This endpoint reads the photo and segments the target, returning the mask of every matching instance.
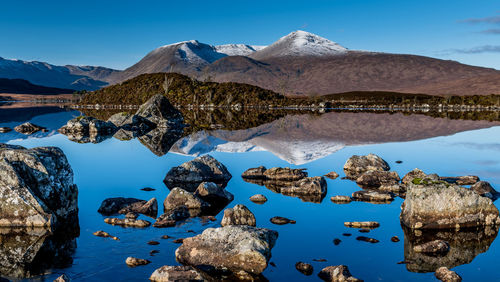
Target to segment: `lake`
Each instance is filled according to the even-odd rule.
[[[104,139],[97,143],[77,143],[56,131],[69,120],[81,114],[76,111],[55,107],[21,108],[0,110],[0,126],[13,127],[28,120],[49,130],[26,136],[16,132],[0,133],[0,142],[28,147],[57,146],[64,151],[74,172],[74,181],[79,190],[79,234],[76,238],[56,240],[67,251],[55,254],[46,251],[44,245],[53,244],[50,238],[44,242],[36,234],[25,240],[14,239],[8,234],[2,233],[0,250],[0,272],[2,276],[21,280],[50,281],[64,273],[75,281],[129,281],[146,280],[154,270],[164,265],[177,265],[174,253],[179,244],[172,242],[175,238],[191,237],[209,227],[219,227],[223,212],[218,213],[214,222],[192,217],[181,225],[170,228],[125,228],[104,223],[104,217],[96,211],[104,199],[111,197],[133,197],[146,200],[156,197],[159,202],[159,214],[163,212],[163,202],[169,191],[162,180],[170,169],[203,154],[209,154],[225,165],[233,176],[226,188],[235,197],[228,207],[243,203],[255,214],[257,226],[278,231],[279,237],[272,251],[271,265],[262,273],[270,281],[295,281],[318,280],[317,273],[326,266],[346,264],[353,276],[366,281],[426,281],[434,279],[433,267],[438,264],[447,266],[461,275],[465,281],[500,280],[500,273],[496,268],[500,255],[500,245],[496,238],[499,229],[415,234],[402,228],[399,219],[402,197],[387,204],[356,202],[335,205],[329,198],[336,195],[349,195],[361,189],[354,181],[342,179],[344,162],[353,155],[378,154],[401,176],[415,168],[442,176],[476,175],[498,189],[500,181],[500,121],[449,118],[420,114],[335,111],[324,113],[281,112],[275,115],[253,115],[249,113],[223,113],[223,120],[209,112],[192,113],[198,122],[183,136],[174,136],[160,149],[135,139],[124,141],[113,138]],[[273,192],[265,187],[244,181],[240,176],[246,169],[263,165],[268,168],[275,167],[305,168],[310,176],[321,176],[331,171],[337,171],[341,176],[334,180],[326,178],[328,190],[325,198],[310,202]],[[445,257],[418,256],[410,250],[419,237],[446,238],[452,248]],[[344,226],[344,221],[379,221],[381,226],[365,234]],[[149,265],[130,268],[124,263],[128,255],[151,260]],[[299,260],[314,265],[314,275],[306,276],[296,270],[295,265]],[[276,215],[296,220],[296,224],[274,225],[268,220]],[[255,194],[264,194],[269,200],[263,205],[253,203],[248,198]],[[119,241],[93,236],[98,229],[119,237]],[[359,236],[373,237],[381,242],[375,244],[355,240]],[[391,236],[398,236],[402,241],[392,243]],[[31,255],[20,255],[13,250],[23,250]],[[159,245],[147,245],[150,240],[159,241]],[[141,191],[145,187],[153,187],[155,191]],[[413,261],[413,264],[397,264],[401,261]],[[140,219],[155,221],[141,214]],[[159,250],[154,256],[149,255],[152,250]],[[173,239],[160,239],[167,234]],[[337,246],[334,239],[342,240]]]

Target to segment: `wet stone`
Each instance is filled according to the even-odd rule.
[[[119,240],[119,238],[115,236],[113,236],[108,233],[104,231],[97,231],[92,234],[98,237],[109,238],[110,238],[114,240]]]
[[[251,196],[250,199],[252,202],[259,204],[262,204],[266,202],[267,200],[267,198],[262,194],[258,194]]]
[[[361,222],[344,222],[344,226],[348,227],[357,228],[376,228],[380,226],[380,225],[378,222],[374,221],[365,221]]]
[[[271,223],[279,225],[289,224],[295,224],[296,222],[297,221],[293,220],[283,217],[279,216],[276,216],[270,219],[270,221]]]
[[[351,197],[347,196],[338,195],[330,198],[330,200],[334,203],[338,203],[342,204],[345,203],[350,203],[352,201]]]
[[[313,261],[318,262],[325,262],[328,260],[324,259],[320,258],[322,259],[313,259]]]
[[[443,254],[448,252],[450,247],[448,242],[447,242],[443,240],[435,240],[423,244],[414,246],[413,250],[418,253],[439,253]]]
[[[182,244],[184,240],[184,238],[179,238],[174,240],[171,242],[178,244]]]
[[[440,280],[446,282],[458,282],[462,281],[462,279],[456,272],[452,271],[445,267],[439,267],[435,272],[435,277]]]
[[[130,267],[134,267],[142,265],[146,265],[150,263],[151,263],[151,261],[144,259],[137,258],[133,257],[127,257],[126,261],[124,262]]]
[[[62,275],[55,279],[54,282],[68,282],[72,280],[65,274],[62,274]]]
[[[235,206],[235,207],[224,210],[224,214],[223,218],[221,222],[221,226],[234,225],[243,225],[256,226],[256,220],[254,214],[245,206],[240,204]]]
[[[140,190],[145,191],[155,191],[156,189],[149,187],[143,187],[145,188],[141,188]]]
[[[194,268],[190,266],[162,266],[154,271],[151,275],[149,279],[151,281],[157,282],[180,281],[188,281],[192,282],[205,281],[201,274]]]
[[[380,241],[378,240],[373,238],[362,236],[358,236],[356,239],[356,240],[361,241],[372,243],[377,243]]]
[[[391,236],[391,241],[394,242],[399,242],[400,240],[398,236],[393,236],[392,238]]]
[[[372,230],[368,229],[362,229],[358,230],[360,233],[368,233]]]
[[[353,235],[350,233],[343,233],[342,235],[348,237]]]
[[[302,262],[298,262],[295,264],[295,268],[300,272],[303,274],[308,276],[312,274],[313,272],[313,266],[310,264]]]
[[[135,227],[142,228],[150,226],[152,224],[148,221],[144,220],[139,220],[127,218],[123,219],[117,218],[106,218],[104,221],[105,223],[113,225],[117,225],[127,227]]]
[[[326,177],[333,180],[339,177],[339,174],[334,171],[330,172],[324,175]]]
[[[146,243],[149,245],[157,245],[161,244],[157,241],[150,241]]]
[[[339,265],[335,266],[329,266],[324,268],[318,273],[318,277],[323,280],[331,282],[350,281],[348,282],[362,281],[352,276],[347,266],[345,265]]]

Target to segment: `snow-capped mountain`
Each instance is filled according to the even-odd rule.
[[[247,44],[224,44],[226,45],[221,45],[215,46],[215,50],[216,49],[218,53],[220,53],[224,54],[228,56],[247,56],[255,52],[263,49],[267,47],[268,46],[245,45]]]
[[[42,62],[5,59],[0,56],[0,78],[19,79],[23,79],[35,84],[44,86],[61,88],[79,90],[85,89],[90,90],[95,90],[108,84],[106,78],[117,70],[102,67],[88,66],[74,66],[70,65],[64,66],[58,66]]]
[[[252,58],[259,59],[274,57],[297,56],[329,56],[343,54],[347,53],[347,48],[327,39],[311,33],[299,30],[291,33],[281,38],[277,41],[269,46],[258,51],[251,55]]]

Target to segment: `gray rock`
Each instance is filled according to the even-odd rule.
[[[365,172],[374,170],[379,171],[388,171],[390,168],[386,161],[374,154],[368,154],[370,155],[362,156],[354,155],[347,160],[343,168],[347,178],[351,179],[355,179]]]
[[[388,203],[394,200],[394,195],[391,193],[383,192],[368,190],[360,190],[362,191],[357,191],[353,193],[352,194],[352,199],[358,201],[370,202],[375,203]]]
[[[327,194],[327,185],[324,177],[306,177],[294,182],[292,186],[285,186],[281,188],[281,193],[285,195],[297,196],[302,195],[318,195],[322,197]]]
[[[295,268],[300,272],[303,274],[308,276],[312,274],[314,270],[313,266],[310,264],[302,262],[298,262],[295,264]]]
[[[127,209],[128,207],[132,205],[137,206],[141,206],[147,203],[145,200],[142,200],[134,198],[129,198],[117,197],[115,198],[109,198],[104,200],[101,204],[98,210],[98,212],[104,215],[110,215],[117,214],[120,212],[119,211]]]
[[[402,223],[409,228],[420,229],[439,229],[454,228],[456,229],[468,227],[482,226],[500,224],[499,212],[490,199],[483,197],[468,189],[456,185],[443,182],[438,182],[414,184],[415,178],[408,188],[406,194],[406,198],[402,205],[400,217]]]
[[[324,268],[318,273],[318,277],[323,280],[325,281],[336,282],[342,282],[347,281],[352,282],[363,281],[352,276],[347,266],[345,265],[338,265],[336,266],[329,266]]]
[[[153,95],[147,102],[140,106],[136,113],[136,115],[141,117],[149,121],[154,124],[158,127],[166,127],[177,126],[184,121],[181,113],[176,109],[170,103],[166,97],[162,95]]]
[[[347,196],[337,195],[338,196],[334,196],[330,198],[331,201],[335,203],[350,203],[352,201],[351,197]]]
[[[126,214],[130,212],[139,213],[154,218],[156,218],[158,211],[158,204],[156,198],[153,198],[148,201],[144,203],[143,201],[135,202],[132,203],[119,210],[118,213],[122,214]]]
[[[264,174],[264,173],[267,169],[265,168],[267,167],[262,166],[255,168],[251,168],[247,170],[241,175],[243,177],[241,178],[252,179],[266,179],[266,177]]]
[[[173,127],[164,128],[166,127],[158,127],[154,129],[149,131],[148,131],[143,134],[138,138],[141,143],[153,153],[158,156],[162,156],[169,152],[170,149],[176,141],[177,142],[181,137],[182,135],[182,128]]]
[[[191,215],[188,208],[184,206],[180,206],[170,210],[166,210],[166,212],[157,218],[156,222],[152,225],[155,227],[162,228],[167,227],[171,227],[175,226],[177,222],[184,220],[190,217]]]
[[[267,198],[262,194],[257,194],[252,196],[251,195],[250,200],[255,203],[262,204],[266,202],[267,202]]]
[[[197,188],[194,195],[206,202],[207,202],[212,206],[219,206],[223,205],[224,206],[233,201],[234,197],[233,195],[222,187],[212,182],[202,182]]]
[[[449,177],[441,177],[438,179],[445,181],[449,183],[461,185],[471,185],[476,183],[480,180],[478,176],[468,175],[467,176]]]
[[[348,227],[359,228],[376,228],[380,226],[379,222],[373,221],[364,221],[362,222],[344,222],[344,226]]]
[[[441,281],[448,282],[458,282],[462,281],[462,279],[456,272],[452,271],[445,267],[439,267],[435,272],[435,277]]]
[[[63,127],[61,127],[58,131],[65,135],[69,135],[69,134],[86,136],[107,135],[112,135],[116,132],[117,128],[114,124],[86,116],[81,116],[68,121]]]
[[[292,169],[287,167],[283,168],[279,167],[274,167],[269,169],[268,169],[263,173],[266,179],[272,180],[287,181],[296,181],[308,176],[307,172],[303,171],[306,169]]]
[[[192,192],[203,182],[213,182],[225,186],[232,176],[224,165],[209,155],[203,155],[205,156],[198,157],[177,167],[173,167],[167,174],[163,182],[171,189],[175,187],[182,187],[186,190]]]
[[[370,188],[375,189],[384,186],[397,185],[400,180],[399,176],[397,172],[391,171],[385,171],[371,170],[373,171],[368,171],[362,174],[356,179],[356,183],[360,186],[364,188]]]
[[[62,150],[55,147],[43,147],[28,149],[18,146],[0,146],[0,202],[2,203],[0,213],[0,226],[9,227],[47,227],[53,229],[64,225],[67,230],[69,225],[78,225],[78,188],[73,182],[73,172]]]
[[[417,168],[415,168],[415,169],[406,174],[401,180],[402,184],[410,184],[415,178],[422,179],[426,178],[428,176],[423,171]]]
[[[144,265],[151,263],[151,261],[144,259],[137,258],[133,257],[127,257],[126,261],[125,262],[128,266],[133,267]]]
[[[195,209],[200,210],[204,208],[208,207],[208,204],[196,196],[191,192],[189,192],[181,188],[177,187],[172,189],[166,198],[164,202],[164,209],[169,210],[174,209],[180,206],[184,206],[190,209]]]
[[[201,234],[194,237],[184,239],[182,245],[177,249],[175,253],[177,261],[183,264],[196,266],[201,265],[207,265],[217,269],[227,269],[235,273],[244,272],[251,274],[258,275],[266,269],[271,255],[271,249],[273,248],[278,237],[278,233],[272,230],[240,225],[231,225],[219,228],[208,228]]]
[[[229,209],[224,210],[224,214],[223,218],[221,222],[221,226],[236,225],[243,225],[256,226],[256,220],[254,215],[246,206],[239,204],[232,208],[227,208]]]
[[[150,281],[159,282],[184,281],[205,281],[202,275],[194,268],[190,266],[169,266],[165,265],[155,270],[152,274],[149,279]]]
[[[14,130],[18,132],[23,134],[28,135],[35,133],[41,130],[45,129],[46,128],[30,123],[31,122],[27,122],[25,123],[24,123],[15,127]]]
[[[470,189],[480,195],[484,197],[491,198],[489,199],[495,200],[499,197],[499,193],[493,188],[489,182],[483,181],[479,181],[471,186]]]

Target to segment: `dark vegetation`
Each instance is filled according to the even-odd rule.
[[[53,95],[54,94],[69,94],[75,91],[71,89],[67,89],[48,87],[33,84],[26,80],[22,79],[14,79],[0,78],[0,93],[19,94],[38,94],[42,95],[47,94]]]

